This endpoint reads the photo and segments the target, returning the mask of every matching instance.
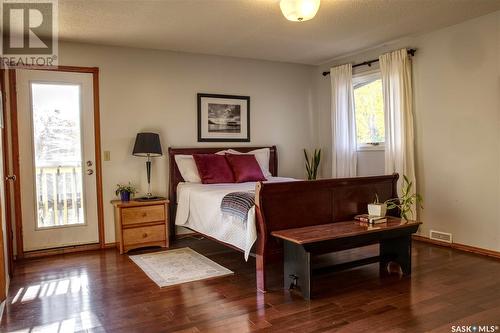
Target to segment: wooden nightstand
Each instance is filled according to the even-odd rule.
[[[147,202],[130,200],[130,202],[123,202],[119,200],[115,200],[111,202],[114,206],[115,234],[117,244],[120,254],[136,248],[151,246],[169,247],[168,213],[169,209],[169,200],[165,200],[151,201]]]

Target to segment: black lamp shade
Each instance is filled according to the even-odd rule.
[[[146,133],[138,133],[136,137],[135,143],[132,154],[135,156],[147,157],[148,155],[152,157],[162,156],[162,150],[160,140],[158,134],[154,133],[144,132]]]

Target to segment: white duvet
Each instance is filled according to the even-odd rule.
[[[223,197],[227,194],[233,192],[255,190],[256,182],[221,184],[210,184],[188,183],[183,182],[178,184],[177,191],[177,200],[176,225],[183,226],[234,246],[244,251],[245,260],[247,260],[251,249],[257,238],[257,232],[255,214],[255,206],[249,210],[246,224],[236,217],[231,216],[226,214],[222,214],[220,207]],[[290,178],[276,177],[269,177],[268,182],[275,182],[292,181],[295,179]]]

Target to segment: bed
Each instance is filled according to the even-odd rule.
[[[175,218],[175,225],[185,227],[219,241],[232,246],[243,252],[245,260],[248,260],[251,250],[257,239],[257,228],[255,214],[255,206],[248,211],[246,222],[243,222],[237,217],[221,213],[220,205],[223,199],[227,194],[237,192],[247,192],[255,190],[257,183],[253,182],[222,184],[206,184],[182,182],[177,185],[177,210]],[[295,181],[291,178],[275,177],[269,177],[266,182],[278,182]]]
[[[266,281],[267,267],[271,264],[281,264],[283,259],[283,246],[281,241],[271,236],[271,231],[351,220],[354,215],[366,212],[367,203],[372,202],[376,193],[381,201],[397,196],[396,186],[398,178],[397,174],[384,176],[332,179],[312,181],[299,181],[288,178],[279,178],[277,151],[275,146],[267,147],[169,148],[169,196],[171,209],[169,223],[171,237],[175,240],[175,224],[183,225],[211,239],[244,253],[246,259],[251,251],[256,257],[256,286],[259,291],[265,292],[267,288]],[[234,149],[244,153],[261,148],[270,148],[269,169],[272,176],[267,182],[232,184],[214,184],[208,185],[185,183],[175,161],[175,155],[211,154],[227,149]],[[219,219],[220,201],[224,195],[235,190],[246,190],[255,188],[255,206],[249,213],[247,226],[238,225],[235,221]]]

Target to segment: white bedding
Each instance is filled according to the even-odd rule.
[[[233,192],[255,190],[256,182],[249,182],[245,183],[215,184],[183,183],[179,183],[177,189],[177,208],[175,225],[187,227],[193,230],[209,236],[218,240],[232,245],[244,251],[245,260],[247,260],[251,249],[257,238],[257,233],[255,215],[255,207],[252,207],[248,213],[247,222],[246,224],[236,217],[221,213],[220,207],[223,197],[227,194]],[[291,181],[296,180],[291,178],[275,177],[269,177],[267,182],[276,182]]]

